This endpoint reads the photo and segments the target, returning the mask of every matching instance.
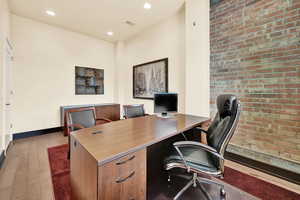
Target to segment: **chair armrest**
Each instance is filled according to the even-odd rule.
[[[196,129],[207,134],[209,133],[205,130],[199,127],[196,127]]]
[[[95,120],[100,120],[108,122],[112,122],[113,121],[107,118],[105,118],[101,117],[103,118],[98,118]]]
[[[181,142],[176,142],[173,144],[176,149],[179,149],[176,151],[180,151],[181,146],[182,147],[192,146],[196,147],[195,146],[203,150],[213,154],[214,155],[223,160],[224,160],[224,157],[220,154],[213,148],[205,144],[197,142],[191,141],[179,141]],[[181,151],[180,154],[182,155]]]
[[[86,128],[80,124],[69,124],[68,127],[72,127],[81,129]]]

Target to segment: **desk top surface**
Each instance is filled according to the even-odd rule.
[[[208,118],[181,114],[177,114],[171,118],[161,118],[153,115],[117,121],[79,130],[72,133],[72,135],[95,159],[98,163],[98,165],[101,165],[146,147],[163,140],[200,125],[204,122],[208,120]],[[96,134],[92,133],[100,132]]]

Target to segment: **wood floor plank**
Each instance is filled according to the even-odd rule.
[[[10,187],[12,187],[14,182],[16,172],[17,168],[12,166],[17,166],[18,162],[18,158],[13,158],[11,159],[7,159],[5,165],[6,163],[6,167],[5,167],[1,170],[0,177],[0,190],[3,189]]]
[[[14,200],[25,200],[27,199],[28,183],[28,175],[24,169],[26,169],[26,167],[25,167],[18,170],[17,171],[15,177],[14,183],[12,187],[12,195],[11,199]],[[19,166],[21,165],[23,164],[19,164]]]
[[[0,192],[1,200],[3,199],[4,200],[10,200],[11,192],[12,192],[12,188],[10,187],[6,188],[4,188],[0,189]]]

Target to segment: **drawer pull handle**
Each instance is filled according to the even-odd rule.
[[[117,180],[116,179],[116,183],[121,183],[134,176],[135,172],[134,170],[128,177],[124,178],[121,179],[121,178]]]
[[[131,156],[129,159],[119,162],[117,162],[116,165],[120,165],[124,164],[129,161],[133,160],[135,157],[135,155]]]

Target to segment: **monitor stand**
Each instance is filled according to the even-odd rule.
[[[166,112],[162,112],[161,115],[163,117],[167,117],[168,115],[168,113]]]
[[[161,113],[156,116],[163,118],[170,118],[174,117],[174,115],[170,113],[164,112]]]

